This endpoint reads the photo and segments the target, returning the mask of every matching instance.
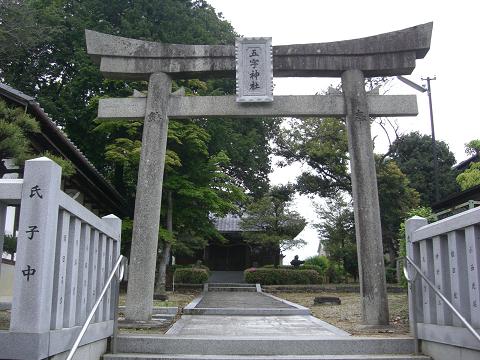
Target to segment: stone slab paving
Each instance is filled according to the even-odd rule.
[[[261,293],[251,292],[206,292],[200,302],[196,306],[196,308],[294,308],[291,306]]]
[[[306,336],[329,337],[348,336],[349,334],[339,329],[312,316],[305,315],[299,316],[243,316],[189,315],[184,315],[168,330],[167,335],[198,336],[250,336],[255,337],[298,336]]]

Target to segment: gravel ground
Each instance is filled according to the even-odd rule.
[[[167,292],[168,297],[167,301],[154,300],[154,306],[163,307],[172,307],[176,306],[182,308],[192,301],[196,297],[202,292],[200,291],[182,291],[181,293],[177,292],[173,293],[171,292]],[[126,300],[126,293],[120,294],[119,305],[124,307]]]
[[[318,292],[312,293],[297,293],[275,292],[274,295],[310,308],[314,316],[354,335],[363,336],[367,335],[370,336],[404,336],[409,334],[408,313],[408,303],[407,294],[388,294],[390,317],[390,328],[379,330],[372,330],[362,329],[361,322],[361,316],[360,295],[356,293],[322,293]],[[341,300],[341,305],[314,305],[314,298],[317,296],[338,296]]]
[[[164,301],[154,300],[154,307],[173,307],[175,306],[181,309],[191,302],[192,300],[200,294],[200,291],[182,291],[182,293],[177,292],[173,293],[171,292],[167,292],[168,300]],[[119,328],[120,333],[150,334],[163,334],[180,318],[180,314],[171,320],[173,321],[166,322],[159,327],[154,329],[145,329],[123,328]],[[120,294],[119,305],[125,305],[126,298],[126,294]],[[124,316],[124,314],[120,313],[120,317]]]

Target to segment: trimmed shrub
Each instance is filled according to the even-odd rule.
[[[199,267],[193,268],[180,268],[176,269],[174,274],[175,282],[179,283],[194,284],[201,284],[206,282],[209,278],[209,274],[207,270]]]
[[[298,270],[282,268],[251,268],[244,271],[244,278],[247,283],[259,283],[263,285],[282,285],[305,284],[317,284],[321,283],[321,279],[316,270]]]
[[[304,264],[299,267],[299,270],[313,270],[315,271],[321,276],[325,275],[326,269],[325,270],[323,269],[319,266],[314,265]]]
[[[321,270],[321,275],[325,274],[330,262],[326,256],[322,256],[318,255],[317,256],[313,256],[306,259],[305,260],[304,266],[308,265],[311,266],[316,266],[320,268]]]
[[[176,265],[168,265],[167,267],[167,271],[172,271],[170,272],[175,273],[176,270],[183,269],[189,269],[196,268],[203,269],[207,271],[208,275],[210,275],[210,270],[207,266],[203,265],[196,264],[182,265],[174,264]]]
[[[320,276],[324,276],[325,274],[325,270],[324,270],[320,267],[315,265],[303,264],[298,267],[294,267],[290,265],[280,265],[276,268],[272,265],[266,265],[258,269],[280,269],[299,270],[315,270]]]

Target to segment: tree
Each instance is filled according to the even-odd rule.
[[[475,186],[480,185],[480,162],[476,161],[472,161],[467,169],[465,170],[456,177],[456,180],[462,191],[471,188]],[[478,156],[480,153],[480,140],[473,140],[466,144],[465,145],[465,151],[466,153],[476,157],[478,160]]]
[[[4,71],[8,68],[13,68],[23,61],[34,61],[34,59],[27,60],[30,54],[34,52],[40,53],[46,50],[41,48],[45,42],[51,40],[55,30],[47,25],[48,20],[41,15],[49,12],[45,9],[41,10],[32,6],[30,1],[14,0],[2,0],[0,10],[0,79],[4,79]]]
[[[207,237],[220,235],[215,232],[210,218],[211,214],[224,215],[230,211],[235,211],[244,198],[243,190],[236,185],[234,179],[225,173],[229,165],[229,157],[222,151],[216,154],[210,154],[208,147],[211,135],[194,120],[171,120],[169,126],[163,187],[165,196],[171,190],[173,198],[173,213],[174,233],[186,233],[190,232]],[[120,122],[100,122],[95,131],[124,133],[125,137],[114,138],[111,144],[106,147],[106,158],[111,164],[110,169],[123,169],[119,181],[125,183],[124,194],[133,207],[141,146],[141,123],[134,124],[128,121]],[[189,246],[177,248],[188,252]],[[163,211],[162,221],[165,225],[166,219]],[[166,204],[162,204],[162,208],[167,208]]]
[[[280,131],[277,141],[276,155],[281,156],[285,159],[283,165],[298,161],[309,166],[309,170],[302,173],[297,180],[299,193],[316,194],[323,197],[332,197],[339,191],[351,191],[351,183],[348,171],[348,144],[345,123],[339,119],[331,118],[306,118],[301,120],[293,119]]]
[[[456,177],[456,180],[460,187],[462,191],[466,190],[475,186],[480,185],[480,162],[472,162],[467,169]]]
[[[306,225],[305,219],[299,214],[289,208],[293,197],[294,191],[291,185],[281,186],[272,187],[268,193],[259,199],[250,203],[247,207],[240,226],[244,230],[243,235],[244,241],[251,246],[277,247],[281,254],[285,251],[295,247],[299,247],[307,244],[303,239],[296,237]],[[279,265],[279,259],[276,259],[275,265]]]
[[[225,171],[229,165],[229,157],[222,151],[212,155],[209,151],[210,134],[195,120],[171,120],[169,125],[163,189],[162,215],[159,233],[158,260],[158,275],[155,290],[155,296],[165,298],[165,276],[171,253],[191,255],[194,251],[205,247],[210,239],[224,239],[214,226],[211,216],[223,216],[230,212],[237,212],[239,206],[245,199],[243,189],[237,186],[234,179]],[[96,131],[122,133],[124,137],[115,138],[106,148],[106,159],[110,161],[117,181],[124,184],[124,194],[129,200],[130,204],[134,204],[136,181],[141,149],[141,124],[127,121],[99,122]],[[131,232],[131,221],[127,230]],[[128,241],[123,241],[123,245],[128,244]]]
[[[269,187],[269,182],[268,175],[272,170],[271,166],[272,140],[278,132],[281,119],[270,119],[258,118],[256,119],[215,119],[204,121],[203,126],[211,136],[211,140],[209,143],[209,151],[213,153],[220,151],[224,151],[231,160],[227,173],[236,179],[236,184],[246,189],[251,196],[255,198],[259,198],[267,192]]]
[[[85,28],[128,37],[171,43],[202,44],[233,44],[236,34],[231,25],[206,2],[197,0],[110,1],[90,0],[71,2],[64,0],[53,2],[46,0],[11,1],[16,15],[5,14],[2,18],[2,29],[16,29],[21,26],[15,21],[20,20],[24,29],[36,27],[36,31],[24,31],[20,36],[32,36],[27,40],[21,40],[22,46],[18,46],[18,39],[8,36],[0,37],[0,48],[7,50],[8,56],[0,56],[0,78],[21,91],[34,95],[55,121],[64,127],[69,136],[101,172],[109,174],[114,185],[122,192],[127,184],[117,181],[122,178],[123,168],[111,168],[103,152],[104,147],[111,144],[116,137],[125,138],[127,134],[114,132],[109,133],[94,131],[95,126],[92,122],[96,115],[98,99],[102,97],[127,97],[135,90],[146,90],[146,82],[113,81],[105,79],[100,73],[97,65],[93,64],[86,53],[84,35]],[[271,169],[269,155],[271,151],[269,142],[273,135],[274,121],[262,119],[236,120],[223,119],[216,121],[203,121],[202,125],[212,137],[208,147],[211,154],[224,150],[231,161],[227,173],[236,178],[237,184],[245,188],[257,198],[268,190],[268,174]],[[220,95],[234,93],[235,81],[228,79],[215,79],[204,82],[195,79],[174,81],[173,87],[185,86],[188,95]],[[18,48],[23,50],[16,52],[9,50]]]
[[[381,157],[377,155],[377,179],[382,229],[382,236],[384,248],[384,252],[388,253],[392,264],[398,256],[399,246],[397,234],[400,226],[403,220],[410,211],[418,206],[420,197],[417,191],[411,187],[407,176],[403,173],[395,162],[390,159],[380,162]]]
[[[100,73],[97,65],[93,64],[86,53],[84,34],[85,28],[123,36],[172,43],[203,44],[232,44],[236,35],[231,25],[216,14],[214,9],[204,1],[176,0],[144,0],[134,1],[114,0],[110,1],[90,0],[76,1],[20,0],[7,2],[13,4],[0,13],[1,28],[0,41],[1,49],[12,54],[8,56],[0,56],[0,74],[3,81],[24,92],[35,96],[45,109],[57,123],[63,126],[70,137],[97,167],[102,169],[104,165],[103,150],[106,140],[101,133],[92,133],[96,109],[92,101],[100,96],[120,97],[130,95],[134,87],[140,90],[146,89],[146,82],[130,82],[106,80]],[[14,31],[19,27],[24,27],[21,32]]]
[[[393,142],[389,151],[392,159],[396,161],[401,171],[407,176],[410,181],[410,185],[420,193],[420,201],[422,205],[429,205],[435,203],[434,173],[431,136],[423,135],[417,132],[413,132],[401,136]],[[456,173],[451,169],[455,163],[455,159],[454,155],[449,149],[446,143],[442,141],[436,141],[438,164],[438,175],[439,193],[441,198],[453,193],[457,188],[455,181]]]
[[[318,216],[322,221],[315,225],[319,235],[322,246],[324,248],[328,258],[333,262],[343,265],[344,269],[356,280],[358,277],[358,266],[356,240],[355,236],[354,215],[352,204],[347,202],[342,194],[340,192],[331,198],[326,199],[326,206],[318,205],[316,211]]]

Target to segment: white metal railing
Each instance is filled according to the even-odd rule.
[[[113,288],[112,281],[118,270],[119,274],[117,278],[119,282],[122,280],[124,273],[124,266],[126,258],[120,255],[115,264],[99,296],[89,314],[81,329],[79,334],[76,339],[66,359],[67,360],[72,360],[75,353],[93,318],[105,294],[110,286],[112,286],[112,288],[115,292],[115,302],[114,300],[115,308],[115,315],[118,308],[118,299],[119,293],[118,289]],[[114,329],[116,330],[117,315],[114,319],[115,323]],[[113,333],[114,337],[117,334]]]
[[[120,257],[121,220],[113,214],[100,218],[84,207],[61,190],[61,167],[46,157],[25,161],[24,179],[16,180],[0,180],[0,203],[4,205],[20,204],[15,271],[10,330],[8,334],[0,333],[0,344],[8,338],[15,337],[15,344],[8,348],[9,353],[1,355],[12,358],[22,358],[24,352],[28,358],[39,358],[44,355],[50,356],[69,350],[72,342],[94,305],[114,265],[114,259]],[[89,343],[112,336],[114,324],[114,286],[109,289],[100,304],[87,334]]]
[[[416,281],[412,281],[409,285],[409,310],[411,329],[413,334],[417,333],[419,339],[432,341],[480,350],[480,343],[477,338],[480,327],[480,290],[479,286],[480,276],[480,208],[475,208],[430,224],[424,218],[414,217],[407,220],[406,225],[407,255],[408,260],[406,265],[408,275],[417,273],[422,277]]]

